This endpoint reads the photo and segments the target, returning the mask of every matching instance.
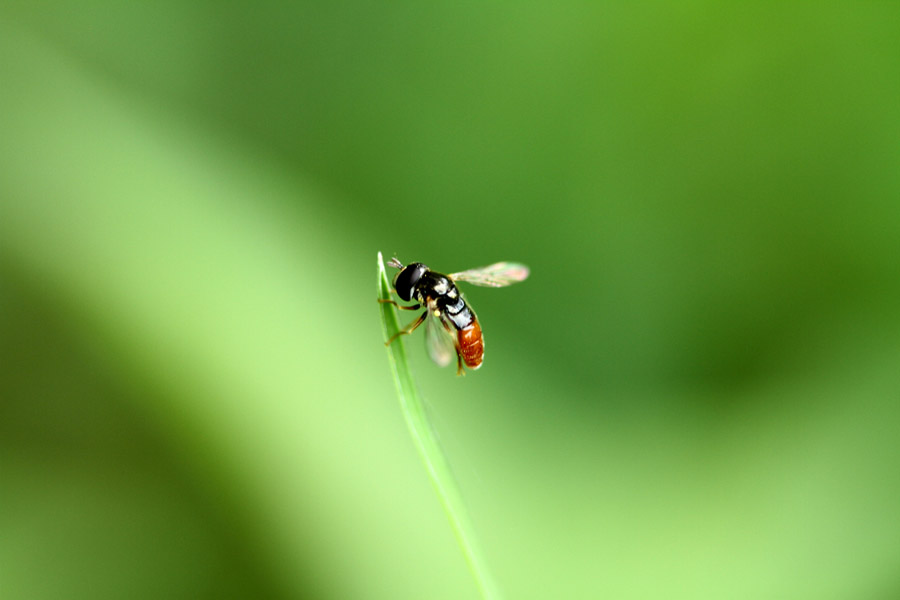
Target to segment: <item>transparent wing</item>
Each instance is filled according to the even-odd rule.
[[[443,367],[447,366],[451,362],[455,355],[455,342],[451,333],[446,330],[439,317],[435,316],[433,310],[429,310],[426,325],[426,345],[429,356],[438,366]]]
[[[523,264],[511,262],[499,262],[488,266],[451,274],[450,278],[456,281],[467,282],[477,286],[496,287],[504,287],[524,280],[529,276],[530,270]]]

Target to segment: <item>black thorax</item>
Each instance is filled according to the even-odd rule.
[[[474,316],[455,284],[447,276],[428,270],[419,280],[415,287],[415,296],[419,301],[427,306],[429,299],[433,300],[439,310],[457,329],[466,329],[474,320]]]

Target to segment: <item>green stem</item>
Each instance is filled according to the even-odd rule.
[[[502,597],[487,569],[486,563],[477,543],[476,537],[457,484],[450,469],[448,461],[439,444],[413,380],[402,338],[386,347],[402,411],[411,435],[427,470],[432,483],[448,517],[456,537],[483,597],[489,600],[498,600]],[[384,333],[386,341],[400,330],[396,307],[388,303],[379,303]],[[382,254],[378,252],[378,299],[390,300],[392,287],[385,271]]]

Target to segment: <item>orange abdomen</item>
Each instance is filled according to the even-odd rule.
[[[473,319],[470,325],[462,329],[458,330],[458,337],[459,351],[466,365],[472,369],[476,369],[480,367],[483,361],[484,345],[482,331],[480,325],[473,315]]]

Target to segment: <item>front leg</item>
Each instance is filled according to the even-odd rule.
[[[380,303],[392,304],[398,308],[404,310],[417,310],[421,308],[421,305],[417,303],[416,305],[408,306],[402,305],[393,300],[385,299],[380,299],[380,298],[376,300]]]

